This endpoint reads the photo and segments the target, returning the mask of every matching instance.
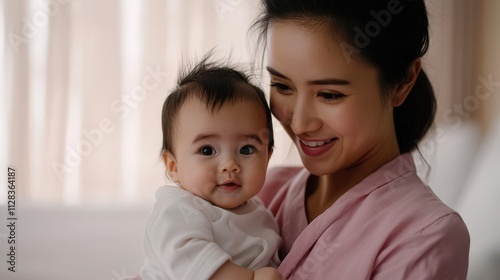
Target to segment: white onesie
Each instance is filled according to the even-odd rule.
[[[193,279],[198,280],[207,279],[221,266],[228,260],[238,265],[253,270],[267,266],[277,267],[279,263],[278,250],[281,243],[278,227],[271,213],[266,209],[258,198],[252,198],[243,205],[235,209],[228,210],[215,206],[176,185],[168,185],[159,188],[156,192],[156,202],[147,222],[143,244],[145,256],[145,262],[141,270],[141,276],[144,280],[175,279]]]

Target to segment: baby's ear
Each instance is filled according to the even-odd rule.
[[[177,164],[176,160],[174,156],[171,152],[165,151],[162,156],[163,158],[164,166],[165,164],[167,174],[170,179],[171,180],[175,183],[179,183],[178,176],[178,171]]]
[[[275,149],[271,148],[270,148],[268,152],[268,158],[267,162],[269,163],[269,161],[273,153],[273,150]]]

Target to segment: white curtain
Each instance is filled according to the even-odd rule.
[[[163,166],[159,159],[161,144],[160,116],[162,103],[175,82],[178,68],[183,61],[193,61],[214,47],[222,57],[230,53],[233,61],[242,63],[249,62],[247,32],[249,25],[258,12],[258,1],[228,0],[201,1],[161,0],[140,1],[136,0],[5,0],[0,2],[0,21],[2,25],[0,39],[1,131],[0,163],[3,171],[9,166],[16,168],[17,194],[19,202],[79,204],[86,203],[134,202],[153,199],[152,191],[165,182]],[[0,198],[5,201],[7,190],[1,183]],[[1,172],[0,179],[6,181],[7,172]]]

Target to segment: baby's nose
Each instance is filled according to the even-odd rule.
[[[224,162],[220,165],[220,172],[230,172],[239,173],[240,171],[240,167],[235,160],[231,159]]]

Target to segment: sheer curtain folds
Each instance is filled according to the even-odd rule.
[[[161,105],[176,79],[178,68],[183,62],[192,61],[214,47],[223,56],[230,53],[235,62],[249,62],[246,30],[258,11],[258,1],[228,0],[204,1],[153,0],[147,1],[123,0],[104,1],[94,0],[8,0],[1,2],[0,75],[2,117],[0,121],[2,153],[0,159],[1,167],[14,166],[17,171],[17,192],[22,201],[75,205],[85,203],[131,203],[152,200],[154,190],[166,181],[159,157],[161,145],[161,127],[160,123]],[[6,200],[7,189],[3,183],[0,187],[0,196],[2,203]],[[6,172],[1,172],[0,179],[7,181]]]

